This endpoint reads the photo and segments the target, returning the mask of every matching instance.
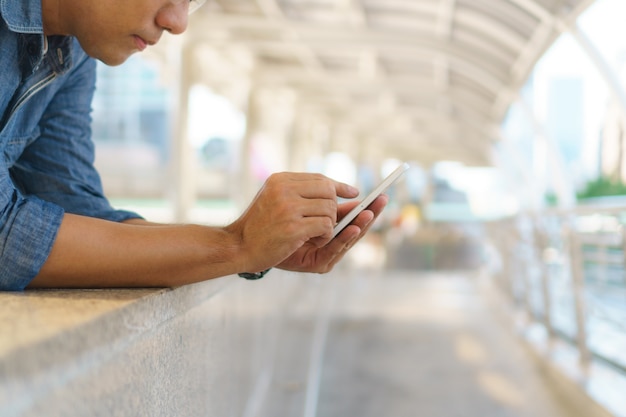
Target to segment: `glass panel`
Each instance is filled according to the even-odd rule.
[[[624,87],[626,87],[626,38],[624,30],[624,16],[626,16],[626,3],[622,0],[597,0],[579,19],[578,23],[580,27],[606,61],[611,68],[619,77]]]
[[[164,222],[173,222],[172,202],[168,200],[170,196],[171,118],[171,107],[174,93],[171,85],[163,83],[158,64],[135,54],[121,66],[111,68],[99,62],[97,88],[93,104],[93,135],[96,146],[96,166],[101,175],[105,192],[115,206],[136,211],[153,221]],[[208,87],[196,86],[190,90],[189,120],[189,137],[194,154],[197,174],[194,178],[198,200],[189,214],[191,220],[201,223],[224,224],[233,218],[236,208],[231,199],[239,168],[240,140],[245,130],[245,116],[234,108],[227,100],[212,93]]]
[[[105,194],[114,199],[124,198],[161,199],[167,189],[167,169],[170,150],[169,142],[170,122],[169,106],[171,95],[171,90],[160,82],[158,69],[156,64],[135,55],[120,67],[109,67],[99,62],[97,72],[98,78],[96,92],[93,103],[93,137],[96,144],[96,165],[102,177]]]

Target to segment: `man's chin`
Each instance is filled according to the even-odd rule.
[[[114,56],[95,56],[94,58],[98,59],[99,60],[105,64],[109,66],[118,66],[124,63],[133,53],[137,52],[139,51],[134,51],[134,52],[124,55],[119,54]]]
[[[118,66],[124,63],[130,56],[139,50],[132,50],[128,52],[124,53],[118,50],[111,52],[110,51],[94,50],[84,48],[85,51],[89,56],[98,60],[109,66]]]

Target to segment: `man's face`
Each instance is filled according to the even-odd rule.
[[[189,0],[81,0],[73,2],[74,7],[61,13],[70,34],[76,36],[81,45],[88,55],[98,59],[109,65],[118,65],[122,63],[132,54],[158,42],[163,32],[168,31],[174,34],[180,34],[186,30],[188,17]]]

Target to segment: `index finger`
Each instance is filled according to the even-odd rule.
[[[359,194],[359,190],[356,188],[348,184],[332,180],[335,184],[336,193],[338,197],[345,198],[356,198]]]
[[[348,184],[334,180],[322,174],[310,173],[286,173],[286,178],[297,183],[299,188],[303,189],[299,194],[305,198],[334,198],[339,197],[348,199],[357,197],[360,194],[358,189]]]

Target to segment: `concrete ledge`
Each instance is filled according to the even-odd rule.
[[[298,297],[315,289],[315,283],[278,272],[259,282],[249,282],[234,276],[173,289],[152,289],[27,291],[23,293],[0,293],[0,416],[171,416],[244,415],[249,400],[272,366],[278,337],[285,321],[285,311],[294,308],[304,311],[304,321],[314,321],[317,297]],[[297,352],[306,364],[309,353],[306,349]]]

